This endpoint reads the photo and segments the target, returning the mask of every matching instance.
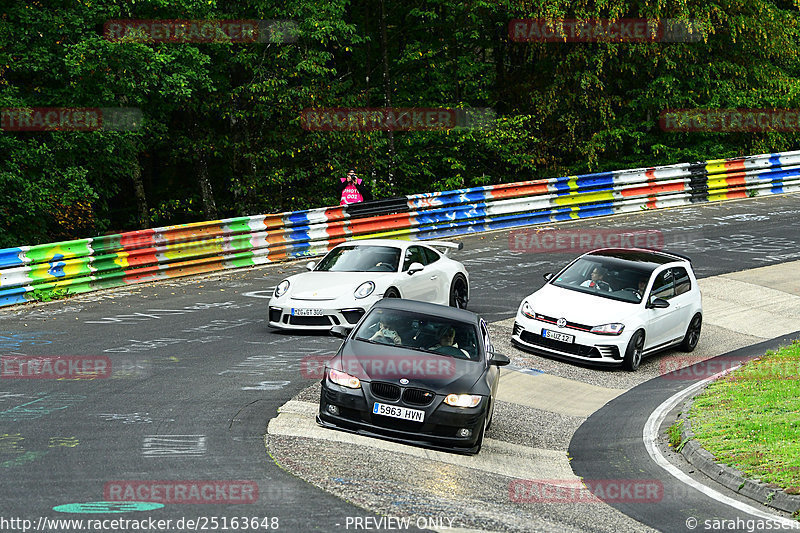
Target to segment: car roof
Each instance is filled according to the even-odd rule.
[[[641,248],[605,248],[587,252],[584,256],[598,256],[636,263],[640,266],[652,269],[658,268],[660,266],[675,262],[690,263],[689,258],[680,255],[667,252]]]
[[[383,298],[375,303],[372,308],[392,309],[406,311],[415,312],[478,325],[480,321],[480,317],[476,314],[468,310],[420,301],[398,298]]]

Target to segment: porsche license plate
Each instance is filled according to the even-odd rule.
[[[292,316],[321,316],[324,314],[322,309],[298,308],[292,308],[291,311]]]
[[[574,335],[567,334],[545,329],[542,329],[542,336],[545,338],[551,339],[567,343],[574,343],[575,338]]]
[[[420,410],[411,409],[403,407],[388,405],[380,403],[375,403],[373,407],[373,414],[377,414],[396,418],[418,422],[423,422],[425,413],[424,411]]]

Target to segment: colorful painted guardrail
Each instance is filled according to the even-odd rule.
[[[56,243],[0,249],[0,307],[49,297],[60,292],[76,293],[207,272],[255,265],[323,254],[343,240],[381,237],[422,240],[528,225],[763,195],[800,191],[800,150],[728,159],[544,179],[500,185],[412,195],[403,198],[379,201],[373,206],[343,206],[194,223]]]

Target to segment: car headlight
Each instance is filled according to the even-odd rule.
[[[280,297],[288,291],[290,284],[289,280],[282,280],[276,287],[274,292],[274,296],[276,297]]]
[[[475,407],[479,404],[481,400],[481,396],[477,395],[463,394],[449,394],[444,401],[448,405],[456,407]]]
[[[354,292],[354,297],[357,299],[361,299],[366,297],[373,293],[375,285],[372,281],[368,281],[361,284]]]
[[[355,389],[361,388],[360,380],[359,379],[344,372],[332,369],[328,369],[328,377],[331,382],[344,387]]]
[[[533,309],[530,304],[526,301],[523,301],[522,305],[520,310],[522,314],[529,318],[534,319],[535,319],[535,313]]]
[[[624,328],[624,325],[620,323],[610,323],[593,327],[590,331],[592,333],[608,335],[617,335],[621,334]]]

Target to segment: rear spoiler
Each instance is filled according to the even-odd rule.
[[[448,255],[450,249],[463,250],[463,242],[453,243],[453,242],[433,240],[429,240],[427,241],[423,241],[423,243],[432,247],[440,247],[444,250],[440,250],[444,255]]]
[[[641,248],[643,249],[679,258],[685,260],[691,264],[692,262],[691,258],[685,255],[675,252],[650,248]]]

